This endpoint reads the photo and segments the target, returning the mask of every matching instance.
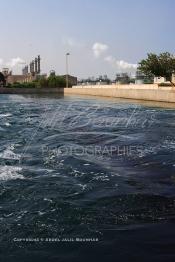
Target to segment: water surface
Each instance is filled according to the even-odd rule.
[[[0,258],[5,261],[97,261],[127,261],[175,261],[174,221],[175,211],[175,136],[175,109],[149,106],[131,101],[126,102],[118,99],[103,99],[78,97],[74,96],[70,97],[0,95],[0,235]],[[46,242],[47,238],[57,238],[57,242]],[[27,242],[26,239],[38,239],[38,242]],[[86,242],[77,242],[75,238],[86,239]]]

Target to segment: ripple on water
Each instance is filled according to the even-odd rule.
[[[0,214],[1,242],[5,237],[8,241],[16,237],[41,237],[57,237],[62,234],[69,236],[75,235],[84,237],[93,236],[94,232],[112,228],[122,229],[124,225],[135,226],[155,223],[174,219],[175,215],[174,172],[174,151],[175,145],[173,137],[174,131],[172,124],[175,114],[165,110],[140,107],[133,119],[131,117],[135,106],[131,103],[121,103],[98,99],[70,98],[57,99],[48,97],[6,96],[0,98],[1,105],[0,120],[2,120],[2,129],[0,128],[0,182],[1,191]],[[112,154],[104,153],[94,154],[94,146],[100,146],[104,150],[104,145],[111,146],[143,146],[142,154],[136,154],[129,156],[123,155],[119,157],[116,150]],[[155,113],[153,121],[148,123],[149,129],[141,127],[141,122],[150,121],[150,116]],[[138,118],[139,122],[133,124],[127,121]],[[163,244],[166,238],[161,237],[158,242]],[[127,231],[123,238],[128,239]],[[109,110],[105,110],[106,105],[110,106]],[[22,154],[23,160],[18,164]],[[63,151],[58,151],[61,145]],[[95,102],[99,107],[94,107]],[[11,123],[10,129],[7,123]],[[150,238],[155,236],[150,234]],[[43,149],[44,145],[48,147]],[[84,114],[80,114],[83,110]],[[166,162],[166,166],[162,166]],[[127,249],[129,245],[125,245]]]

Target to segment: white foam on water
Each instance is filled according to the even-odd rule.
[[[162,146],[164,148],[171,149],[175,149],[175,141],[169,140],[165,140]]]
[[[105,182],[106,181],[110,181],[109,177],[106,175],[99,175],[95,174],[97,175],[93,178],[92,179],[93,182],[95,180]],[[98,174],[99,174],[99,173],[98,172]]]
[[[154,146],[152,146],[145,148],[143,146],[143,151],[142,149],[139,155],[140,158],[150,155],[155,155],[159,153],[159,151],[164,150],[174,150],[175,148],[175,141],[170,140],[166,140]]]
[[[24,176],[20,174],[20,173],[22,169],[21,167],[12,166],[8,166],[4,165],[6,166],[0,166],[0,180],[5,181],[19,179],[24,179]]]
[[[16,148],[15,147],[12,143],[12,145],[8,146],[4,151],[0,153],[0,158],[14,160],[20,160],[21,156],[20,154],[16,154],[12,151]]]
[[[82,191],[83,191],[87,188],[87,184],[77,184],[77,186],[81,187]]]
[[[7,127],[11,126],[11,124],[7,122],[6,121],[5,126],[7,126]]]
[[[0,114],[0,118],[3,118],[8,117],[13,115],[9,113],[8,113],[4,114]]]
[[[53,202],[53,200],[46,198],[44,198],[44,201],[47,201],[51,203]]]

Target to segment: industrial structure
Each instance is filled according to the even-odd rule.
[[[39,54],[37,57],[32,60],[29,64],[24,66],[22,69],[22,74],[16,75],[12,73],[13,72],[8,69],[10,68],[3,68],[2,72],[0,75],[0,86],[7,86],[8,84],[21,83],[29,83],[34,81],[40,78],[40,77],[45,78],[47,78],[47,74],[45,74],[41,75],[41,58]],[[60,75],[63,79],[68,80],[68,87],[72,87],[73,85],[77,85],[77,77],[75,77],[67,74],[65,75]],[[56,75],[55,72],[56,71],[50,71],[51,75]]]
[[[20,75],[13,75],[12,71],[11,71],[7,68],[3,68],[2,73],[4,75],[5,79],[5,84],[13,84],[17,82],[19,83],[30,82],[31,82],[37,79],[38,76],[40,76],[41,70],[41,59],[39,55],[35,59],[30,62],[30,64],[25,66],[22,70],[22,74]]]
[[[41,59],[39,55],[38,57],[37,57],[33,60],[29,63],[31,64],[25,66],[22,70],[22,74],[25,76],[26,76],[30,75],[34,77],[35,76],[40,75],[41,71]]]

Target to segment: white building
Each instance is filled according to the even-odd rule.
[[[165,77],[154,77],[154,83],[156,84],[167,83],[167,82]]]
[[[167,81],[165,77],[154,77],[154,83],[157,84],[165,83],[169,83],[171,82]],[[175,74],[172,74],[172,82],[175,83]]]

